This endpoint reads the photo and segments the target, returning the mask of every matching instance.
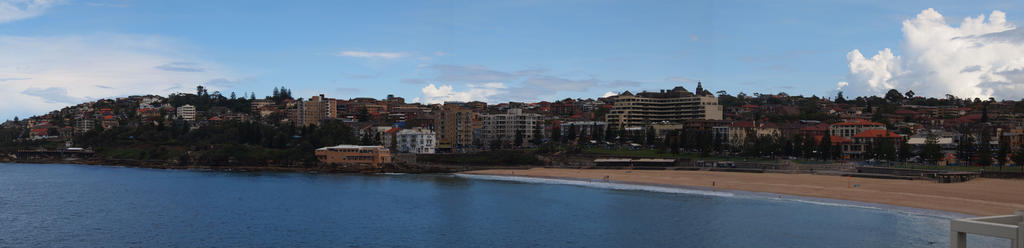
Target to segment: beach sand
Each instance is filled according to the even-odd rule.
[[[1024,210],[1024,180],[1016,179],[995,179],[979,178],[963,183],[939,183],[922,180],[907,180],[856,178],[836,176],[804,174],[751,173],[692,171],[635,170],[565,169],[534,168],[526,170],[484,170],[461,172],[465,174],[472,174],[585,179],[604,179],[607,175],[610,180],[626,183],[672,185],[748,191],[856,201],[954,212],[981,216],[1011,214],[1015,210]]]

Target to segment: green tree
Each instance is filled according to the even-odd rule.
[[[904,140],[900,142],[898,149],[898,160],[901,161],[905,161],[911,157],[912,155],[910,146],[906,140]]]
[[[1000,140],[999,144],[999,148],[996,156],[996,160],[998,161],[1000,171],[1002,171],[1003,167],[1007,162],[1008,156],[1011,151],[1010,152],[1009,142],[1006,142],[1006,140]]]
[[[941,147],[938,143],[938,137],[933,134],[928,134],[926,141],[922,149],[921,153],[921,157],[925,160],[931,163],[935,163],[941,159],[942,157]]]
[[[1022,143],[1019,148],[1015,151],[1011,157],[1012,160],[1016,166],[1020,168],[1022,173],[1024,173],[1024,143]]]
[[[575,124],[570,124],[569,128],[568,133],[565,138],[566,138],[565,142],[569,143],[570,142],[575,142],[575,141],[577,137],[577,126],[576,128]]]
[[[830,135],[826,134],[825,136],[824,134],[818,145],[819,158],[826,161],[830,159],[831,157],[832,151],[832,147]]]
[[[540,146],[543,142],[543,126],[538,124],[533,130],[532,135],[530,142],[531,143],[535,146]]]
[[[981,135],[979,145],[976,153],[977,161],[976,163],[980,166],[988,166],[992,165],[992,152],[990,146],[990,141],[989,143],[990,137],[985,130]]]
[[[889,102],[894,103],[898,103],[902,101],[904,96],[904,95],[895,89],[890,89],[885,95],[885,99]]]
[[[966,166],[972,165],[970,162],[975,153],[975,141],[974,137],[970,135],[965,133],[965,134],[961,136],[958,146],[958,153],[957,155],[960,161],[964,162]]]
[[[524,135],[522,130],[516,130],[514,140],[514,146],[515,148],[519,148],[522,147],[524,139]]]
[[[552,132],[550,141],[556,143],[561,143],[561,135],[562,137],[561,125],[556,125],[552,128]]]

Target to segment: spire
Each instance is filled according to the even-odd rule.
[[[694,93],[699,96],[708,95],[710,94],[710,92],[705,90],[702,86],[702,84],[699,80],[698,83],[697,88],[696,88]]]

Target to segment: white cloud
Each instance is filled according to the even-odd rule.
[[[434,84],[430,84],[422,88],[422,96],[413,100],[428,104],[437,103],[442,103],[446,101],[487,101],[489,97],[499,94],[507,87],[502,83],[492,82],[481,84],[469,84],[469,90],[465,91],[457,91],[450,85],[435,86]]]
[[[23,19],[32,18],[43,14],[49,8],[62,3],[64,1],[56,0],[0,0],[0,23],[3,23],[15,21]]]
[[[837,91],[841,91],[841,90],[849,85],[849,83],[844,81],[842,81],[837,83]]]
[[[85,101],[116,96],[151,93],[164,95],[178,91],[190,92],[199,84],[205,84],[213,91],[230,87],[236,76],[217,65],[183,53],[173,41],[162,37],[110,34],[97,35],[37,37],[11,36],[0,36],[0,78],[15,79],[0,82],[6,90],[0,91],[0,97],[5,104],[0,104],[0,120],[11,118],[16,115],[23,117],[40,114]],[[160,68],[166,65],[192,65],[184,71],[180,68]],[[201,70],[197,69],[196,65],[203,65]]]
[[[1005,12],[993,11],[986,20],[985,15],[965,18],[958,27],[949,26],[942,15],[933,9],[925,9],[914,18],[903,22],[902,55],[897,55],[887,48],[867,59],[859,50],[853,50],[847,54],[849,73],[845,81],[838,84],[839,88],[846,88],[855,95],[882,95],[891,87],[902,91],[913,90],[919,95],[940,96],[951,94],[962,97],[975,97],[1020,98],[1024,93],[1024,30],[1018,30],[1014,24],[1006,22]]]
[[[432,73],[423,75],[426,79],[411,78],[402,80],[403,83],[426,85],[426,82],[442,82],[446,84],[464,84],[472,88],[476,85],[485,85],[489,83],[498,82],[502,84],[501,90],[496,94],[488,96],[487,99],[495,102],[514,101],[528,101],[544,99],[561,93],[570,92],[576,93],[589,92],[594,95],[601,94],[600,91],[639,87],[645,82],[626,80],[603,80],[591,77],[577,79],[564,77],[554,74],[546,69],[539,68],[511,71],[494,70],[480,65],[438,65],[425,65],[420,67]],[[429,97],[424,97],[424,100],[429,100]]]
[[[407,56],[407,54],[394,52],[376,52],[354,51],[343,51],[339,53],[338,52],[337,56],[350,57],[360,58],[383,59],[392,59],[399,58]]]
[[[607,92],[601,97],[608,97],[617,95],[619,95],[613,92]]]

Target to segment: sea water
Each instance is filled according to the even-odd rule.
[[[695,247],[949,247],[949,218],[964,217],[950,213],[850,202],[765,194],[647,185],[633,185],[610,182],[467,175],[370,175],[164,170],[104,166],[0,164],[0,247]],[[1009,247],[1009,241],[975,236],[969,236],[970,247]]]

